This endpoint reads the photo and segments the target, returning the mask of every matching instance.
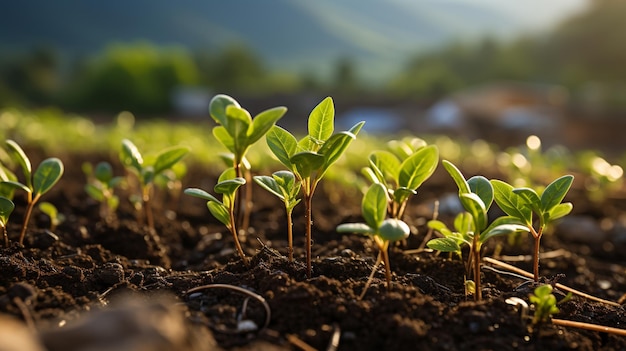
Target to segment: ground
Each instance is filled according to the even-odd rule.
[[[158,189],[155,195],[156,240],[121,192],[122,203],[114,220],[101,219],[98,204],[84,193],[85,178],[80,169],[81,162],[106,160],[107,155],[65,155],[66,173],[57,187],[43,198],[57,206],[67,219],[51,232],[48,217],[36,211],[23,248],[17,245],[25,199],[16,195],[16,209],[7,228],[13,245],[0,249],[0,312],[26,323],[37,332],[39,342],[48,350],[78,350],[84,341],[131,350],[133,346],[114,344],[150,329],[141,325],[153,323],[156,333],[140,341],[142,345],[155,344],[150,350],[169,349],[162,345],[191,350],[219,347],[230,349],[304,349],[308,346],[320,350],[400,350],[417,348],[427,350],[569,350],[626,350],[626,337],[547,324],[531,327],[505,299],[516,296],[528,301],[533,284],[498,267],[484,263],[482,280],[484,300],[478,303],[464,294],[463,265],[458,259],[426,251],[416,252],[427,232],[425,222],[433,217],[433,201],[455,192],[454,183],[438,171],[411,202],[405,218],[414,231],[407,241],[389,249],[393,280],[389,292],[384,285],[384,269],[380,266],[364,299],[358,300],[378,253],[371,239],[356,235],[340,235],[334,230],[339,223],[359,221],[360,194],[338,186],[321,188],[314,199],[313,272],[311,280],[306,277],[302,204],[294,211],[295,263],[286,259],[286,226],[284,210],[279,201],[255,186],[255,203],[249,232],[240,238],[251,263],[246,266],[237,256],[230,233],[210,215],[203,201]],[[615,302],[626,292],[626,243],[612,241],[609,235],[603,241],[575,242],[559,226],[542,240],[542,252],[557,254],[541,261],[542,281],[566,285]],[[626,309],[577,297],[560,305],[558,317],[625,329]],[[568,200],[576,206],[572,217],[607,221],[607,214],[620,214],[620,198],[591,204],[580,190],[573,189]],[[138,325],[136,334],[127,329],[101,339],[85,337],[89,320],[117,308],[128,325]],[[530,253],[531,241],[523,236],[516,246],[504,240],[493,240],[482,255],[508,261]],[[183,181],[183,187],[212,188],[216,175],[195,164]],[[227,284],[244,288],[261,296],[270,308],[269,324],[264,325],[268,314],[259,300],[226,288],[189,290],[211,284]],[[529,260],[509,262],[526,271],[533,271]],[[451,218],[443,208],[439,217],[445,221]],[[102,324],[94,329],[104,333]]]

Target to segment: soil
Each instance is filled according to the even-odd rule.
[[[547,324],[531,327],[505,299],[516,296],[527,301],[533,286],[524,279],[483,265],[483,301],[476,302],[464,293],[464,266],[459,260],[429,252],[410,253],[421,245],[427,232],[425,224],[433,215],[433,200],[455,192],[454,183],[442,172],[437,172],[411,202],[405,218],[414,232],[406,242],[390,247],[390,258],[394,281],[387,292],[383,267],[379,267],[364,298],[359,300],[378,253],[372,241],[359,235],[338,235],[334,228],[340,223],[360,221],[360,194],[346,187],[325,185],[314,198],[313,278],[307,279],[304,263],[304,227],[301,204],[294,213],[295,263],[286,259],[286,222],[281,202],[255,186],[251,229],[240,238],[251,263],[247,266],[238,258],[230,234],[209,213],[203,201],[186,196],[178,197],[175,191],[156,190],[153,202],[158,238],[153,236],[127,200],[128,190],[120,190],[121,205],[112,221],[100,218],[99,204],[87,197],[83,189],[86,180],[79,167],[86,159],[94,163],[109,158],[105,155],[65,155],[66,172],[61,181],[43,200],[55,204],[67,219],[52,231],[47,217],[36,210],[29,227],[24,248],[17,245],[25,201],[20,193],[15,197],[16,211],[11,217],[8,230],[12,246],[0,249],[0,311],[28,323],[44,336],[39,338],[47,350],[56,350],[54,336],[76,322],[90,318],[94,311],[123,296],[132,296],[144,302],[167,294],[182,313],[186,330],[193,330],[195,339],[185,349],[211,349],[215,343],[225,349],[299,349],[308,346],[320,350],[405,350],[626,350],[626,337]],[[542,282],[557,282],[615,302],[626,293],[626,241],[618,241],[608,234],[603,241],[573,242],[557,225],[555,233],[547,234],[542,241],[542,252],[561,250],[559,255],[541,260]],[[613,306],[577,297],[560,305],[559,318],[626,329],[625,306]],[[608,231],[605,221],[614,221],[615,226],[626,202],[611,198],[599,204],[589,203],[582,191],[573,189],[567,199],[575,204],[575,216],[590,217]],[[503,259],[530,253],[531,241],[523,237],[517,246],[495,238],[483,255]],[[197,165],[192,167],[182,186],[212,189],[216,172]],[[244,288],[262,296],[270,307],[269,325],[265,326],[266,313],[261,303],[229,289],[188,290],[210,284],[228,284]],[[527,271],[533,271],[529,260],[511,263]],[[453,217],[442,207],[440,219],[449,220]]]

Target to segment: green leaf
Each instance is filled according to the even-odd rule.
[[[230,214],[228,208],[220,202],[209,201],[211,202],[207,202],[207,206],[211,214],[228,228],[231,229],[230,220]]]
[[[41,211],[45,214],[52,219],[54,219],[58,217],[58,211],[57,209],[52,203],[48,202],[43,202],[38,205],[38,206],[40,210]]]
[[[448,237],[452,235],[452,231],[446,226],[446,224],[438,220],[429,220],[427,224],[429,228],[430,228],[437,231],[443,235],[444,237]]]
[[[287,107],[274,107],[276,108],[269,109],[262,112],[253,118],[252,127],[248,134],[248,143],[251,145],[257,141],[270,130],[279,119],[283,117],[287,110]]]
[[[358,134],[365,122],[359,122],[352,127],[349,131],[343,131],[329,138],[322,146],[318,152],[324,156],[324,164],[317,178],[321,179],[331,165],[335,163],[340,158],[351,143],[356,139],[356,135]]]
[[[524,187],[525,188],[516,188],[511,191],[516,194],[522,197],[525,201],[527,206],[528,206],[534,211],[538,214],[542,212],[540,207],[541,203],[540,197],[538,195],[533,189]]]
[[[213,119],[218,123],[225,126],[227,122],[226,108],[231,105],[238,107],[240,107],[237,101],[233,98],[227,95],[219,94],[214,96],[210,102],[209,109],[210,114]]]
[[[384,220],[378,229],[378,235],[383,239],[387,241],[397,241],[406,239],[410,233],[410,229],[408,225],[403,221],[395,218],[390,218]]]
[[[333,101],[331,97],[327,97],[315,107],[309,115],[308,126],[309,136],[313,138],[314,140],[323,142],[330,138],[334,130],[334,119],[335,113]]]
[[[458,242],[452,238],[446,237],[442,238],[436,238],[428,241],[427,246],[431,249],[443,252],[460,252],[461,248]]]
[[[32,188],[31,178],[32,174],[32,167],[31,163],[29,159],[21,147],[15,141],[11,140],[6,140],[6,145],[8,146],[10,153],[12,157],[20,166],[22,170],[26,180],[26,186]]]
[[[363,167],[361,170],[362,175],[368,180],[372,183],[385,183],[383,178],[382,172],[379,171],[376,166],[372,165],[369,166],[371,167]]]
[[[245,184],[246,182],[244,178],[236,178],[232,179],[226,180],[220,182],[215,185],[214,190],[216,193],[233,196],[238,188]]]
[[[372,235],[376,233],[376,230],[368,226],[367,224],[363,223],[347,223],[345,224],[341,224],[337,226],[336,231],[339,233],[356,233],[361,234]]]
[[[14,203],[10,200],[4,197],[0,197],[0,223],[2,227],[5,227],[8,221],[10,215],[13,211],[15,207]]]
[[[305,179],[311,177],[312,172],[318,170],[323,166],[325,161],[324,156],[313,152],[307,151],[294,154],[289,160],[301,178]]]
[[[235,143],[233,138],[226,129],[225,127],[221,126],[217,126],[212,129],[212,133],[217,140],[232,153],[234,154],[236,150],[235,149]]]
[[[64,171],[63,162],[57,158],[49,158],[41,162],[34,174],[33,179],[33,192],[35,196],[42,195],[49,191],[58,181],[61,177]]]
[[[109,182],[113,177],[113,170],[111,164],[103,161],[97,164],[94,171],[94,175],[97,180],[105,184],[108,184]]]
[[[524,223],[532,226],[532,212],[525,199],[521,196],[514,193],[511,185],[502,181],[493,179],[495,180],[490,180],[494,190],[494,197],[497,204],[504,212],[510,216],[516,217]]]
[[[274,125],[268,132],[266,136],[266,140],[269,148],[282,164],[286,166],[288,169],[293,171],[293,166],[290,160],[291,156],[295,154],[298,142],[296,138],[290,133],[281,127]]]
[[[234,155],[242,155],[250,144],[248,142],[247,137],[249,129],[252,123],[252,119],[248,111],[242,108],[232,105],[226,107],[227,120],[227,124],[224,126],[228,132],[232,137],[234,141]]]
[[[19,189],[23,190],[28,193],[32,193],[32,189],[21,183],[16,181],[4,181],[0,183],[4,185],[5,186],[10,187],[15,189]]]
[[[460,212],[455,218],[454,223],[454,227],[463,237],[467,237],[470,232],[472,233],[476,231],[475,224],[472,215],[466,212]]]
[[[85,187],[85,191],[90,197],[99,202],[105,201],[104,200],[104,194],[101,188],[98,187],[92,184],[86,184]]]
[[[143,163],[143,159],[141,154],[133,142],[127,139],[122,139],[122,150],[120,156],[120,160],[122,164],[126,167],[132,167],[139,174],[141,171]]]
[[[159,153],[154,164],[154,173],[159,174],[165,170],[171,168],[183,158],[191,150],[187,147],[172,147],[164,150]]]
[[[285,189],[289,189],[291,194],[294,188],[299,188],[299,183],[297,186],[295,177],[293,173],[289,171],[282,170],[282,171],[273,172],[272,177],[276,182],[280,188]]]
[[[477,194],[471,193],[461,194],[459,197],[461,202],[466,211],[467,211],[472,215],[477,231],[481,231],[485,229],[487,225],[487,214],[485,206],[483,202]]]
[[[490,182],[485,177],[481,176],[474,176],[467,181],[471,191],[472,192],[478,195],[485,205],[486,209],[489,209],[493,201],[494,197],[494,191],[492,186]]]
[[[551,209],[549,212],[548,218],[548,222],[551,221],[561,218],[567,215],[572,211],[573,207],[572,203],[567,202],[569,203],[563,203],[559,204]]]
[[[471,191],[469,186],[463,175],[457,167],[453,164],[447,160],[443,160],[442,163],[444,167],[453,179],[457,185],[460,194],[470,193]]]
[[[573,182],[574,177],[570,175],[566,175],[559,178],[554,181],[547,186],[541,196],[541,208],[543,212],[547,212],[556,206],[561,203],[564,198],[569,190]]]
[[[208,201],[209,202],[213,201],[214,202],[220,203],[222,202],[215,197],[204,190],[197,188],[188,188],[184,190],[184,194],[200,198]]]
[[[362,214],[367,224],[373,228],[379,228],[387,216],[387,193],[385,188],[383,185],[375,183],[371,185],[362,200]]]
[[[502,224],[487,230],[480,235],[479,242],[484,243],[488,239],[495,236],[502,235],[506,235],[518,232],[528,232],[529,230],[527,226],[516,224]]]
[[[269,176],[254,176],[253,179],[256,183],[264,189],[276,196],[284,202],[285,198],[283,191],[274,178]]]
[[[233,167],[229,167],[222,172],[218,178],[217,183],[223,182],[224,181],[233,179],[237,178],[237,176],[236,172]]]
[[[415,195],[418,193],[414,190],[403,187],[399,187],[399,188],[394,190],[393,193],[393,198],[394,202],[401,204],[407,200],[410,196]]]
[[[421,148],[402,162],[398,176],[398,184],[400,186],[415,190],[427,179],[433,174],[437,166],[439,159],[439,153],[436,146],[432,145],[427,147]]]
[[[392,153],[387,151],[378,150],[371,153],[369,156],[370,165],[372,165],[380,171],[385,181],[392,180],[397,183],[397,181],[401,163],[399,159]]]

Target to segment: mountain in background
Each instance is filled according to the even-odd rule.
[[[327,73],[338,58],[351,57],[359,66],[360,73],[374,79],[396,71],[410,54],[422,52],[450,41],[474,39],[487,35],[498,38],[509,37],[525,32],[535,33],[546,29],[560,20],[585,7],[588,0],[528,0],[524,1],[474,0],[236,0],[225,1],[191,0],[172,1],[166,0],[116,0],[102,1],[33,0],[20,2],[8,2],[3,5],[3,18],[0,22],[0,52],[25,51],[35,46],[46,45],[54,47],[65,57],[94,54],[112,42],[133,42],[143,40],[162,45],[179,45],[194,50],[202,49],[217,50],[234,42],[248,46],[264,59],[270,68]]]

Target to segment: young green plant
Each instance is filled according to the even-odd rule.
[[[114,218],[116,209],[119,205],[119,197],[114,193],[114,189],[122,183],[123,177],[113,175],[113,169],[110,163],[104,161],[98,163],[94,168],[88,163],[83,165],[83,170],[87,176],[88,180],[85,189],[86,193],[92,198],[100,203],[100,207],[99,214],[102,219],[107,220]]]
[[[269,148],[282,164],[286,166],[288,170],[292,172],[301,185],[305,209],[306,237],[306,244],[307,277],[311,278],[312,205],[312,199],[317,186],[331,165],[337,161],[357,135],[365,122],[359,122],[349,130],[334,134],[334,118],[335,112],[332,98],[327,97],[314,108],[308,117],[308,134],[298,141],[293,135],[286,130],[278,126],[272,127],[267,134],[266,139]]]
[[[7,226],[9,218],[15,207],[14,203],[10,199],[0,196],[0,228],[2,229],[2,233],[4,241],[5,247],[9,247],[9,243],[7,231]]]
[[[300,182],[297,181],[293,173],[289,171],[277,171],[272,174],[272,176],[254,176],[253,178],[255,182],[263,188],[279,198],[283,203],[285,207],[287,219],[288,241],[288,253],[289,261],[293,262],[293,229],[292,214],[294,207],[302,200],[297,198],[301,187]]]
[[[209,111],[211,116],[219,125],[213,128],[213,134],[217,140],[229,150],[232,154],[232,166],[235,171],[236,177],[241,177],[245,179],[247,183],[251,183],[251,177],[249,167],[242,167],[246,154],[250,147],[266,134],[287,111],[287,107],[277,107],[263,111],[253,118],[247,110],[243,109],[235,99],[227,95],[219,94],[212,99],[209,106]],[[247,231],[249,224],[250,213],[252,208],[252,197],[251,184],[245,186],[246,191],[244,201],[242,223],[242,230]],[[236,206],[238,212],[240,206]]]
[[[52,203],[48,202],[41,202],[38,207],[40,211],[49,217],[50,223],[50,231],[54,231],[58,225],[62,223],[65,219],[65,216],[61,213],[58,210]]]
[[[31,162],[21,147],[14,140],[7,140],[6,144],[12,157],[16,163],[20,165],[24,174],[25,182],[21,183],[15,180],[1,182],[4,184],[15,189],[20,189],[25,191],[27,195],[27,205],[19,241],[20,246],[23,246],[23,242],[33,209],[35,205],[45,193],[46,193],[56,184],[63,174],[64,168],[62,161],[57,158],[49,158],[42,161],[33,174]]]
[[[400,155],[387,151],[379,150],[372,152],[369,157],[369,167],[363,169],[364,175],[373,183],[380,183],[386,188],[390,196],[389,209],[390,215],[394,218],[402,219],[402,217],[410,196],[417,194],[418,187],[433,174],[438,164],[439,156],[437,147],[433,145],[427,146],[424,144],[413,148],[411,144],[403,143],[405,147],[400,149],[403,151]]]
[[[534,280],[537,282],[539,278],[539,252],[541,239],[547,225],[551,222],[565,216],[570,213],[573,207],[572,203],[562,203],[573,182],[574,177],[570,175],[565,175],[555,180],[547,186],[540,195],[534,190],[530,188],[515,188],[507,183],[499,180],[490,180],[494,190],[495,200],[499,207],[508,215],[514,218],[523,224],[531,234],[534,240],[533,253],[533,268]],[[538,223],[535,229],[535,219]]]
[[[211,214],[222,223],[226,226],[233,236],[236,248],[239,255],[243,262],[247,265],[247,261],[239,240],[235,216],[235,207],[237,191],[240,187],[246,183],[245,179],[240,177],[236,177],[236,172],[233,168],[229,168],[222,173],[219,178],[217,183],[214,188],[215,193],[222,194],[222,201],[204,190],[197,188],[188,188],[184,190],[185,194],[203,199],[207,201],[207,206]]]
[[[364,234],[372,237],[379,249],[379,256],[373,269],[375,271],[381,257],[385,267],[387,287],[388,291],[391,287],[391,271],[389,261],[388,248],[390,242],[402,240],[406,239],[410,233],[409,226],[404,222],[396,218],[387,218],[387,211],[388,197],[387,190],[382,184],[374,183],[370,187],[364,196],[362,202],[361,210],[365,223],[349,223],[341,224],[337,227],[337,231],[341,233],[355,233]]]
[[[472,273],[474,281],[474,296],[476,301],[480,301],[482,297],[480,272],[481,260],[481,250],[484,243],[490,238],[501,235],[505,235],[528,230],[517,218],[510,216],[499,217],[489,224],[487,213],[494,199],[494,190],[489,180],[481,176],[475,176],[466,180],[458,168],[445,159],[442,165],[451,176],[459,188],[459,199],[463,207],[468,214],[460,218],[455,225],[459,226],[463,234],[455,235],[441,222],[435,221],[430,224],[431,227],[449,235],[442,238],[436,238],[428,242],[428,246],[433,249],[445,252],[461,252],[460,245],[465,244],[469,246],[469,256],[466,268],[468,272]]]
[[[529,295],[529,301],[533,304],[535,309],[532,322],[533,325],[538,325],[549,322],[552,315],[559,312],[558,304],[568,301],[572,296],[571,292],[566,295],[563,299],[557,302],[556,296],[552,293],[553,287],[548,284],[541,285],[534,289],[534,293]]]
[[[138,178],[141,190],[141,199],[143,203],[144,214],[151,232],[155,230],[154,221],[151,204],[151,198],[155,179],[164,172],[172,167],[177,163],[190,151],[188,147],[183,146],[179,146],[167,148],[159,152],[152,158],[144,162],[142,155],[134,144],[128,139],[122,140],[122,149],[120,155],[120,160],[129,172],[134,173]]]

